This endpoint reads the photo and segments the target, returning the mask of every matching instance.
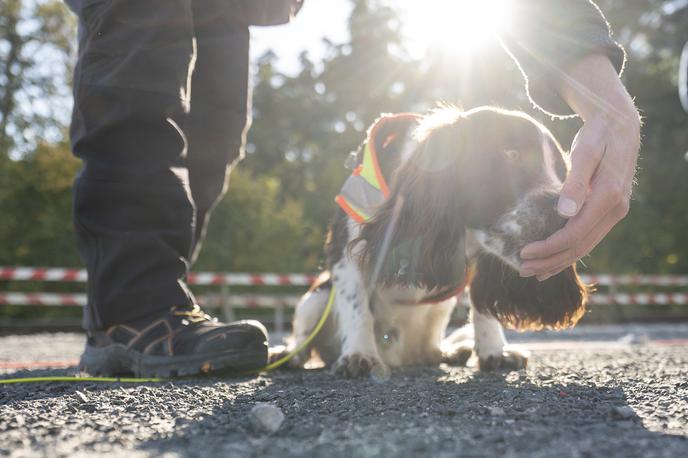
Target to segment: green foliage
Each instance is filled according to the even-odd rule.
[[[234,171],[231,178],[228,195],[214,210],[210,232],[197,265],[198,270],[251,272],[256,271],[291,272],[304,270],[313,272],[318,266],[322,232],[304,217],[303,203],[285,196],[279,179],[262,176],[256,179],[249,171],[240,169]]]
[[[7,166],[7,181],[3,182],[0,194],[0,214],[4,216],[0,220],[0,265],[59,266],[79,266],[74,246],[71,223],[71,187],[73,178],[79,167],[79,161],[73,157],[67,144],[61,143],[56,145],[39,144],[34,152],[20,160],[9,162]]]

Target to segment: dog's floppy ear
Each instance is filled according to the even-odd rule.
[[[459,188],[461,181],[457,175],[457,151],[460,147],[450,125],[439,127],[418,143],[408,160],[398,167],[392,179],[389,195],[370,220],[364,223],[359,237],[352,242],[352,247],[360,245],[360,268],[379,284],[398,284],[426,288],[435,296],[455,290],[463,281],[465,271],[464,226],[462,200],[459,196],[466,195]]]
[[[411,139],[411,133],[417,127],[420,116],[412,113],[402,113],[398,114],[386,114],[377,119],[368,130],[367,142],[375,152],[381,173],[385,180],[390,179]],[[358,161],[362,160],[361,156]]]
[[[506,327],[519,330],[562,329],[574,326],[584,314],[588,298],[588,287],[581,282],[574,265],[541,283],[533,277],[527,278],[520,277],[517,271],[506,265],[496,257],[488,254],[480,254],[474,268],[474,274],[470,286],[470,292],[473,305],[478,312],[494,316]]]

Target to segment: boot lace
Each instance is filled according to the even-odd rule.
[[[191,323],[196,323],[204,321],[216,321],[216,319],[207,314],[203,312],[199,305],[196,304],[195,303],[191,309],[186,308],[182,309],[175,306],[172,311],[173,315],[178,316],[182,316],[186,320]]]

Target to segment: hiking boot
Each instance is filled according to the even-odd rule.
[[[138,377],[167,377],[206,374],[212,371],[244,372],[261,368],[267,364],[268,344],[268,334],[264,326],[256,321],[241,321],[228,324],[221,323],[203,312],[198,305],[191,308],[174,307],[167,311],[129,323],[115,325],[103,330],[89,332],[85,350],[80,359],[80,369],[95,375],[110,375],[133,374]]]

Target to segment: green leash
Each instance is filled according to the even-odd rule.
[[[0,380],[0,385],[9,384],[34,383],[65,382],[90,382],[113,383],[157,383],[175,380],[170,378],[129,378],[107,377],[89,377],[67,376],[47,376],[45,377],[36,377],[14,378]],[[254,370],[238,375],[254,375],[263,372],[269,372],[283,365],[308,346],[321,330],[330,314],[335,295],[335,289],[333,285],[326,306],[320,319],[307,339],[299,346],[280,359],[265,366],[259,369]]]
[[[115,383],[154,383],[167,381],[171,379],[151,378],[127,378],[105,377],[88,377],[66,376],[48,376],[46,377],[31,377],[6,379],[0,380],[0,384],[40,383],[51,382],[92,382]]]

